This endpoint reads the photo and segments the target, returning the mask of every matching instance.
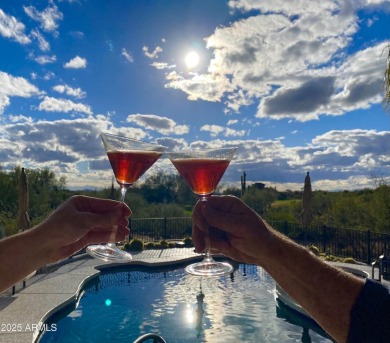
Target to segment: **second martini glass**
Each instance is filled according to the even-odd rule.
[[[108,157],[112,167],[116,180],[120,187],[120,201],[124,202],[125,196],[127,191],[162,155],[166,148],[160,145],[145,142],[105,133],[101,133],[101,137]],[[126,262],[132,259],[132,255],[117,248],[115,243],[109,243],[102,245],[92,245],[87,247],[87,252],[92,256],[106,261],[119,262]]]
[[[200,201],[207,201],[207,198],[210,197],[215,190],[225,171],[230,163],[237,148],[222,148],[218,149],[194,150],[190,151],[172,152],[167,153],[167,155],[179,173],[185,180],[195,194],[199,197]],[[204,276],[217,276],[227,274],[233,271],[233,267],[228,263],[215,261],[211,256],[209,238],[206,236],[206,243],[205,258],[200,262],[192,264],[186,267],[186,272],[193,275]]]

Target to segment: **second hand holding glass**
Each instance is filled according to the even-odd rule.
[[[201,201],[207,201],[207,198],[210,197],[215,190],[230,162],[237,148],[223,148],[219,149],[195,150],[192,151],[170,152],[166,154],[175,167]],[[229,263],[223,262],[218,262],[213,259],[211,255],[209,237],[205,237],[206,243],[205,257],[203,261],[189,265],[185,269],[187,273],[199,276],[217,276],[227,274],[233,271],[233,267]]]
[[[148,143],[123,137],[105,133],[101,133],[101,137],[108,157],[115,176],[116,180],[120,187],[120,201],[124,202],[125,196],[127,191],[162,155],[166,148],[156,144]],[[133,258],[130,254],[117,248],[115,243],[108,243],[104,245],[92,245],[87,247],[87,252],[92,256],[103,260],[107,262],[127,262]]]

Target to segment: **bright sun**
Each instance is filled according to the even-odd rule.
[[[199,64],[199,60],[200,60],[199,54],[193,51],[192,51],[188,53],[187,54],[185,57],[185,62],[188,68],[191,69],[195,67]]]

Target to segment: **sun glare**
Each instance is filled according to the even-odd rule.
[[[193,51],[192,51],[188,53],[187,54],[185,57],[185,62],[188,68],[191,69],[195,67],[199,64],[199,60],[200,60],[199,54]]]

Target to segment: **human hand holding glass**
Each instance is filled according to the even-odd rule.
[[[207,201],[207,198],[211,196],[215,190],[225,171],[230,163],[237,148],[222,148],[220,149],[192,150],[193,151],[171,152],[167,153],[167,155],[179,173],[185,180],[191,188],[194,193],[199,197],[200,201]],[[185,269],[187,273],[200,276],[217,276],[229,273],[233,271],[233,267],[228,263],[215,261],[211,256],[209,240],[207,237],[206,240],[205,258],[201,262],[189,265]]]
[[[105,133],[101,133],[101,137],[108,157],[115,176],[116,180],[120,187],[120,201],[124,202],[125,196],[127,191],[163,154],[166,148],[160,145],[149,143]],[[132,259],[132,255],[117,248],[115,243],[109,243],[102,245],[92,245],[87,247],[87,252],[92,256],[106,261],[119,262],[126,262]]]

